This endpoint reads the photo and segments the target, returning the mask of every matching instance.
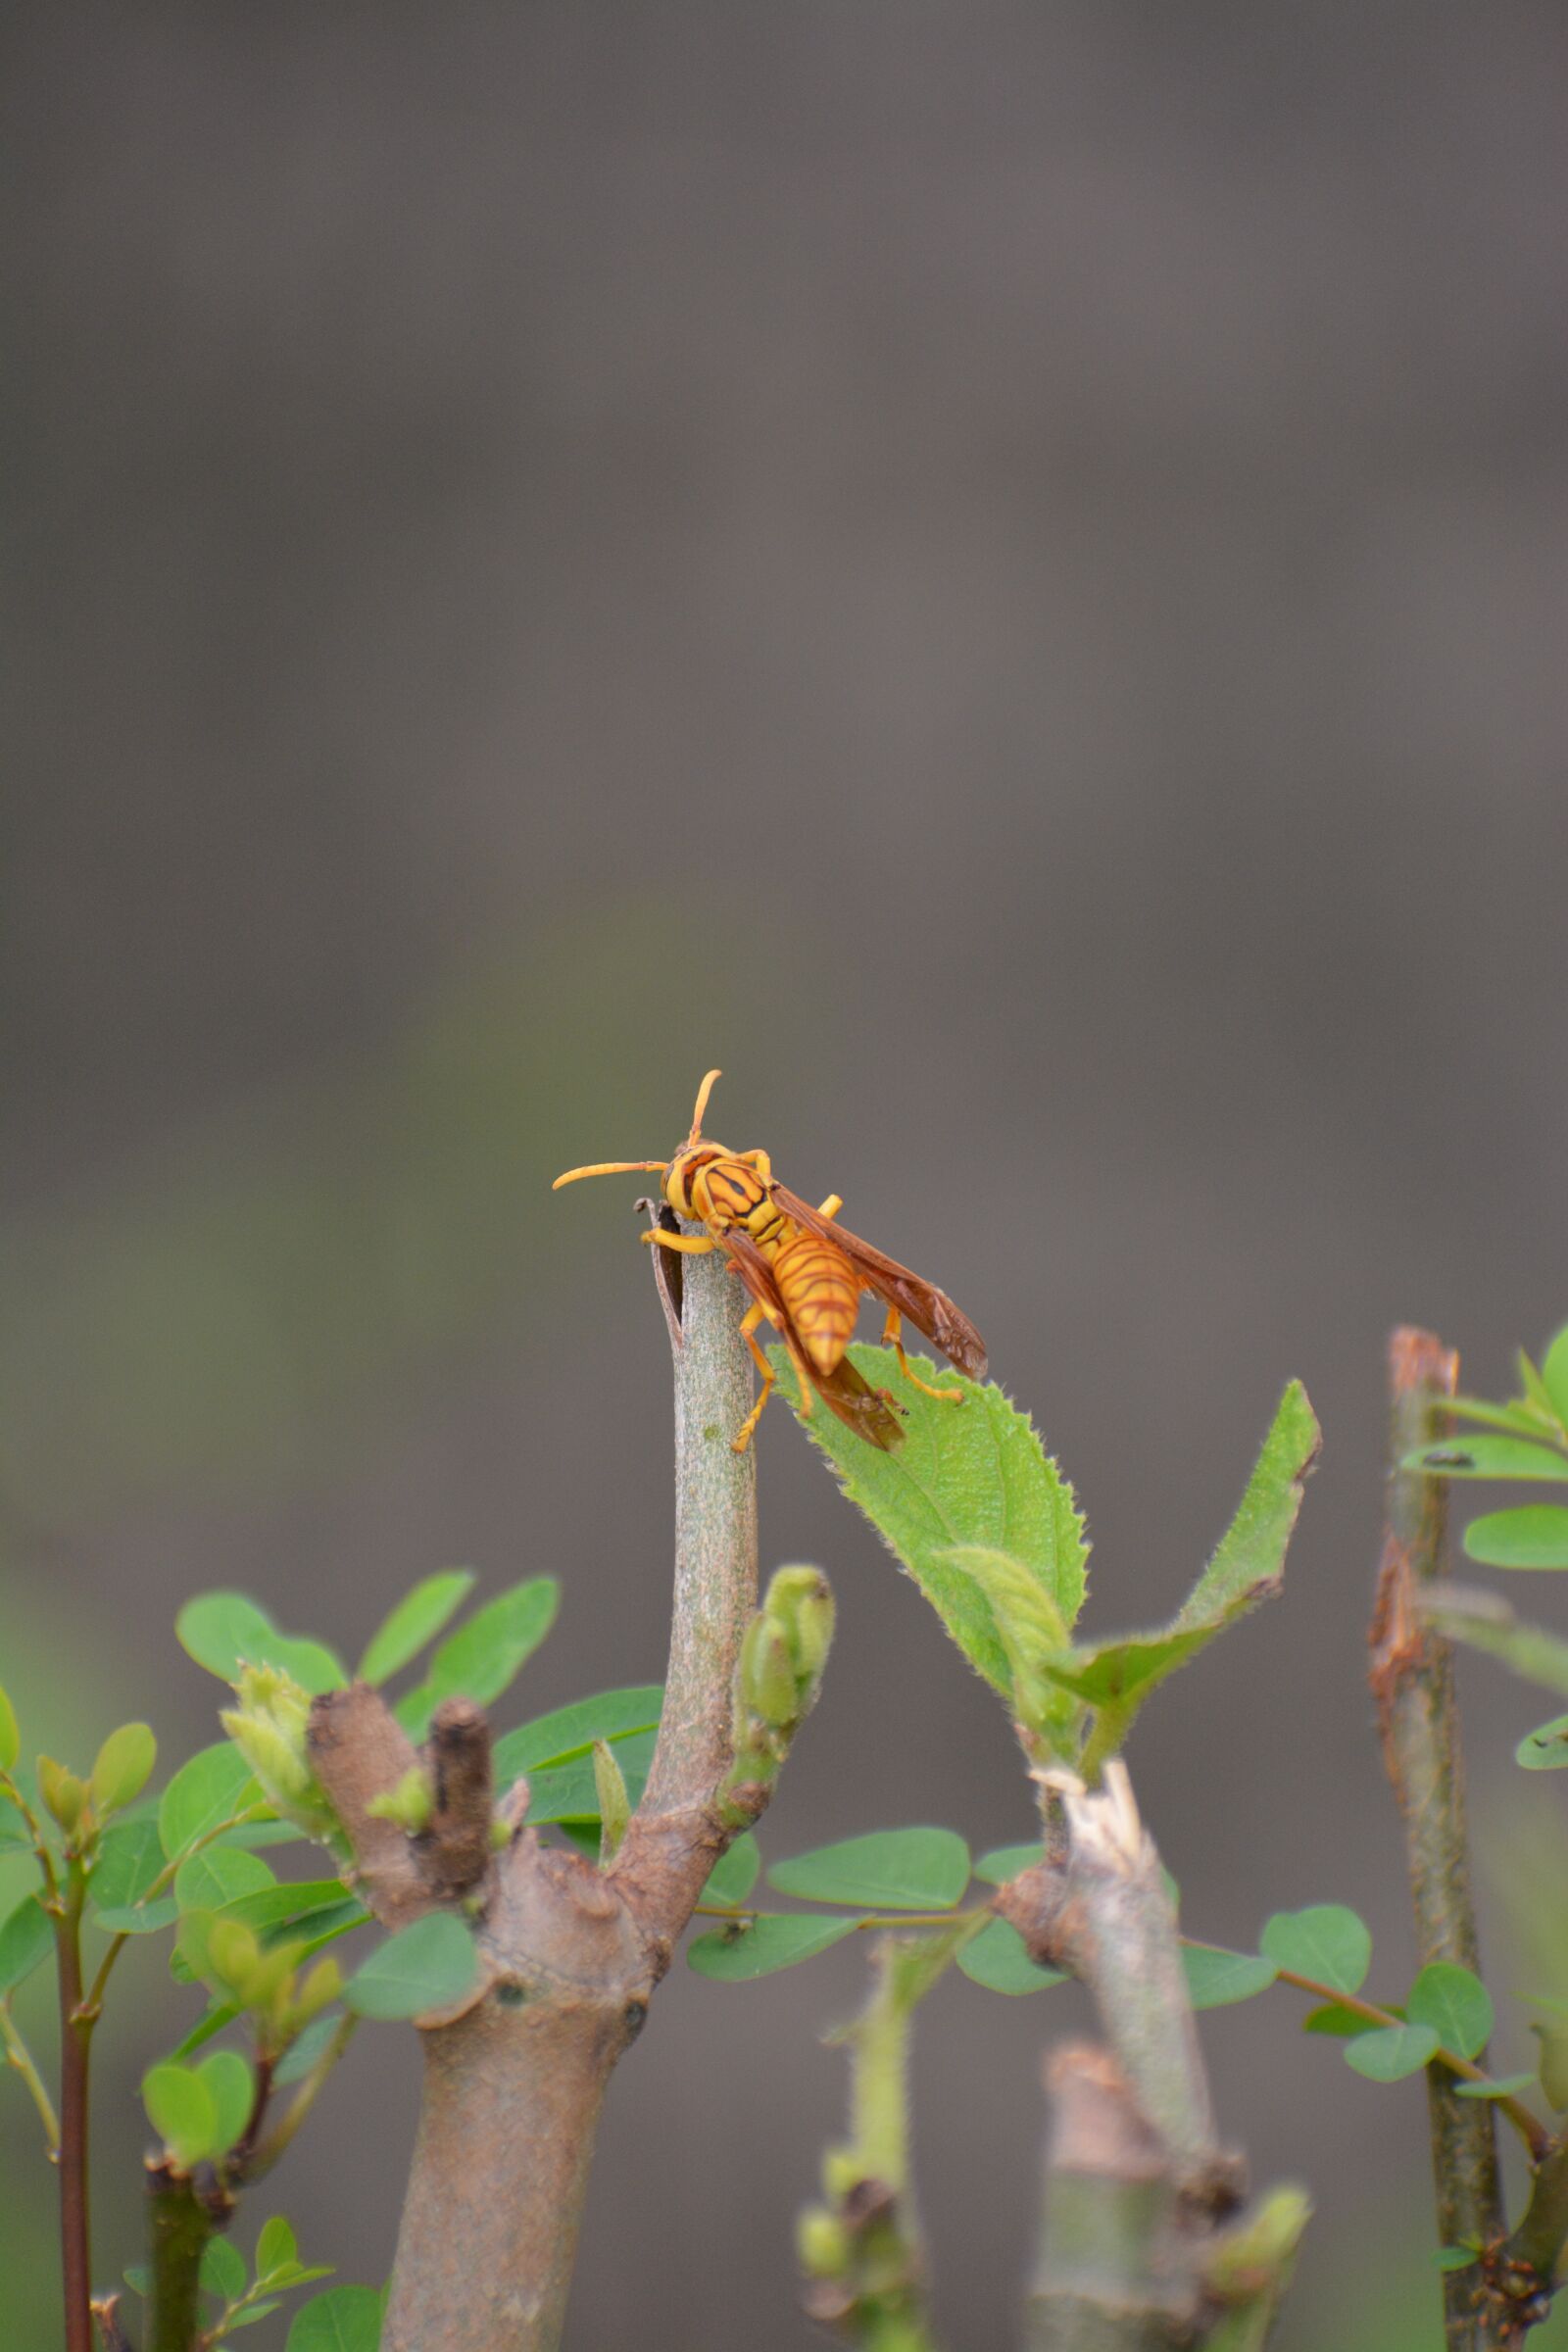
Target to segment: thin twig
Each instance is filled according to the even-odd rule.
[[[1448,1962],[1479,1972],[1479,1947],[1470,1881],[1462,1748],[1452,1647],[1420,1613],[1420,1589],[1442,1579],[1446,1569],[1446,1490],[1444,1482],[1399,1467],[1405,1457],[1443,1434],[1446,1402],[1456,1391],[1458,1358],[1432,1334],[1401,1326],[1390,1342],[1391,1433],[1387,1519],[1371,1635],[1371,1685],[1378,1711],[1385,1765],[1402,1817],[1420,1963]],[[1449,2074],[1434,2066],[1427,2075],[1438,2224],[1441,2243],[1494,2244],[1505,2227],[1492,2102],[1460,2099]],[[1444,2280],[1446,2330],[1449,2352],[1476,2352],[1496,2339],[1467,2273],[1447,2273]]]
[[[60,2128],[54,2107],[30,2050],[12,2017],[9,1998],[0,1999],[0,2040],[4,2043],[7,2063],[19,2073],[26,2085],[42,2122],[51,2155],[59,2153]]]
[[[56,1929],[61,2087],[59,2154],[61,2241],[67,2352],[92,2352],[91,2278],[88,2177],[89,2063],[91,2023],[78,2017],[82,1994],[80,1931],[86,1879],[78,1861],[67,1865],[67,1882]]]

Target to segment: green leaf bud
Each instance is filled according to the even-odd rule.
[[[780,1568],[770,1580],[763,1603],[763,1614],[778,1626],[787,1641],[798,1677],[814,1686],[825,1665],[834,1628],[834,1602],[826,1579],[813,1566]]]
[[[310,1765],[307,1743],[310,1698],[301,1686],[279,1668],[245,1666],[236,1687],[240,1705],[220,1714],[221,1725],[247,1761],[277,1812],[318,1841],[341,1847],[341,1831]]]
[[[296,1992],[291,2023],[300,2031],[340,1997],[343,1984],[342,1972],[335,1958],[326,1956],[318,1961],[305,1977]]]
[[[596,1788],[601,1818],[601,1864],[607,1863],[617,1851],[630,1818],[630,1798],[623,1774],[609,1742],[601,1738],[595,1741],[592,1751]]]
[[[40,1754],[37,1760],[37,1776],[40,1794],[49,1813],[68,1838],[76,1830],[88,1803],[89,1791],[87,1783],[52,1758]]]
[[[794,1725],[801,1708],[794,1664],[786,1638],[777,1624],[765,1614],[754,1617],[743,1638],[739,1669],[739,1694],[743,1707],[767,1725],[781,1729]]]
[[[205,1932],[205,1948],[208,1967],[239,2001],[249,2003],[262,1959],[260,1945],[253,1931],[238,1920],[213,1916],[208,1919]]]
[[[827,2148],[824,2152],[822,2168],[822,2182],[825,2193],[836,2201],[843,2201],[864,2177],[864,2164],[858,2149],[842,2145]]]
[[[371,1799],[366,1809],[370,1816],[395,1822],[411,1837],[420,1835],[428,1826],[434,1809],[434,1791],[430,1774],[424,1766],[416,1763],[410,1767],[393,1789]]]
[[[17,1764],[20,1754],[20,1733],[14,1707],[4,1688],[0,1686],[0,1770],[9,1773]]]
[[[801,2267],[808,2276],[824,2278],[841,2277],[848,2269],[853,2256],[849,2234],[838,2217],[824,2206],[810,2206],[802,2211],[797,2224],[797,2253]]]
[[[1221,2297],[1255,2295],[1265,2283],[1278,2280],[1293,2258],[1312,2213],[1311,2199],[1305,2190],[1291,2183],[1275,2187],[1243,2226],[1220,2236],[1205,2268],[1209,2284]]]

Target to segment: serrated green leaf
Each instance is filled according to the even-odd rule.
[[[254,2102],[255,2086],[251,2067],[240,2054],[230,2049],[214,2053],[200,2062],[195,2071],[212,2095],[217,2121],[217,2148],[220,2154],[233,2147],[242,2135]]]
[[[381,2331],[382,2298],[380,2291],[361,2285],[331,2287],[300,2308],[290,2328],[285,2352],[378,2352]]]
[[[99,1748],[90,1777],[92,1799],[100,1821],[132,1802],[142,1791],[156,1764],[157,1742],[150,1726],[134,1721],[111,1733]]]
[[[495,1744],[492,1760],[496,1785],[502,1788],[520,1775],[588,1755],[595,1740],[602,1738],[614,1744],[631,1734],[657,1732],[662,1703],[663,1686],[638,1686],[605,1691],[569,1704],[505,1735]]]
[[[956,1964],[963,1975],[990,1991],[1018,1996],[1045,1989],[1065,1980],[1062,1972],[1040,1966],[1031,1959],[1022,1938],[1010,1922],[998,1918],[987,1923],[956,1954]]]
[[[1568,1693],[1568,1642],[1540,1628],[1518,1622],[1507,1605],[1489,1592],[1472,1593],[1459,1589],[1437,1588],[1422,1611],[1428,1622],[1451,1640],[1495,1659],[1522,1678],[1553,1691]]]
[[[220,2155],[218,2114],[210,2087],[193,2069],[167,2061],[150,2069],[142,2081],[142,2100],[153,2127],[182,2169],[187,2171],[200,2161]]]
[[[1568,1481],[1568,1455],[1523,1439],[1500,1435],[1472,1437],[1453,1436],[1405,1456],[1400,1466],[1406,1471],[1450,1479]]]
[[[687,1960],[694,1972],[715,1981],[744,1983],[807,1961],[856,1930],[859,1923],[856,1919],[832,1916],[763,1914],[739,1925],[704,1935],[688,1945]]]
[[[1486,1986],[1472,1971],[1457,1964],[1436,1962],[1424,1966],[1415,1978],[1403,2007],[1408,2022],[1432,2026],[1443,2047],[1473,2060],[1489,2039],[1494,2023],[1493,2003]]]
[[[710,1875],[699,1900],[704,1904],[736,1905],[743,1903],[755,1884],[761,1866],[760,1851],[754,1834],[746,1832],[736,1838]]]
[[[1568,1714],[1545,1723],[1524,1737],[1515,1749],[1515,1761],[1526,1770],[1541,1771],[1560,1769],[1568,1765]]]
[[[172,1860],[185,1854],[193,1844],[253,1802],[260,1803],[263,1795],[242,1754],[225,1739],[196,1753],[172,1778],[159,1802],[159,1828],[166,1857]]]
[[[1242,2002],[1263,1991],[1278,1979],[1277,1964],[1264,1957],[1201,1945],[1184,1944],[1181,1955],[1191,2003],[1196,2011]]]
[[[259,2282],[265,2282],[276,2269],[298,2262],[298,2247],[295,2231],[285,2216],[271,2216],[264,2225],[258,2237],[254,2266],[255,2275]]]
[[[383,2021],[411,2018],[430,2009],[443,2008],[463,1997],[473,1984],[478,1959],[469,1930],[450,1912],[435,1912],[392,1936],[363,1963],[344,1988],[344,2004],[359,2016]]]
[[[1276,1913],[1266,1923],[1260,1938],[1260,1951],[1281,1969],[1324,1984],[1343,1996],[1357,1993],[1370,1968],[1371,1936],[1361,1919],[1347,1906],[1315,1904],[1292,1913]]]
[[[768,1884],[781,1892],[806,1899],[848,1905],[864,1912],[891,1909],[922,1911],[950,1908],[960,1900],[970,1876],[968,1850],[962,1838],[948,1829],[922,1827],[865,1834],[777,1863],[767,1871]]]
[[[218,1910],[242,1896],[277,1886],[274,1875],[259,1855],[216,1845],[192,1856],[178,1866],[173,1883],[173,1892],[179,1911]]]
[[[1281,1589],[1285,1554],[1300,1509],[1303,1483],[1316,1461],[1321,1433],[1301,1383],[1292,1382],[1284,1392],[1235,1516],[1209,1563],[1170,1625],[1152,1632],[1082,1646],[1043,1671],[1098,1710],[1080,1767],[1090,1779],[1123,1745],[1139,1710],[1155,1689],[1228,1626]]]
[[[1071,1489],[1047,1455],[1030,1422],[994,1384],[980,1385],[917,1357],[915,1367],[965,1394],[961,1410],[924,1396],[903,1379],[893,1350],[857,1346],[849,1351],[855,1366],[873,1388],[889,1388],[907,1409],[904,1444],[892,1454],[869,1446],[825,1410],[815,1410],[803,1425],[833,1466],[842,1486],[913,1578],[971,1665],[1011,1704],[1013,1678],[1008,1654],[989,1602],[969,1575],[949,1556],[956,1547],[979,1546],[1023,1562],[1068,1630],[1083,1604],[1088,1548]],[[770,1355],[782,1392],[797,1403],[799,1392],[786,1353],[775,1348]]]
[[[436,1706],[446,1697],[460,1695],[486,1706],[502,1694],[551,1629],[559,1604],[560,1589],[556,1579],[539,1576],[519,1583],[482,1607],[436,1650],[425,1681],[397,1703],[393,1711],[412,1739],[423,1739]]]
[[[150,1805],[114,1823],[100,1838],[88,1884],[89,1897],[95,1914],[109,1908],[122,1908],[141,1904],[166,1865],[156,1810]]]
[[[1515,2097],[1533,2087],[1536,2082],[1535,2074],[1527,2070],[1513,2075],[1475,2082],[1454,2082],[1451,2086],[1458,2096],[1478,2099]]]
[[[0,1685],[0,1771],[10,1772],[17,1765],[20,1754],[20,1732],[14,1706],[4,1687]]]
[[[175,1636],[194,1661],[225,1683],[236,1684],[243,1665],[273,1666],[289,1674],[312,1696],[346,1684],[348,1678],[341,1662],[325,1644],[312,1639],[282,1635],[262,1605],[243,1592],[220,1591],[197,1596],[183,1606],[175,1620]]]
[[[1568,1425],[1568,1325],[1564,1325],[1554,1336],[1544,1356],[1541,1367],[1541,1381],[1559,1424]]]
[[[53,1925],[37,1894],[28,1894],[8,1914],[0,1928],[0,1997],[4,1997],[22,1984],[54,1949]]]
[[[357,1671],[358,1678],[376,1686],[393,1677],[439,1634],[477,1581],[475,1572],[466,1568],[439,1571],[421,1581],[387,1615],[368,1644]]]
[[[982,1854],[972,1865],[972,1877],[987,1884],[1003,1885],[1042,1859],[1042,1846],[1039,1840],[1031,1843],[1022,1843],[993,1848]]]
[[[1484,1564],[1516,1571],[1568,1569],[1568,1506],[1532,1504],[1477,1517],[1463,1531],[1463,1548],[1470,1557]]]
[[[1436,2031],[1425,2024],[1403,2024],[1368,2032],[1346,2043],[1343,2053],[1348,2065],[1368,2080],[1391,2083],[1423,2070],[1440,2045]]]
[[[242,2257],[226,2238],[215,2235],[209,2239],[203,2251],[200,2268],[200,2285],[225,2304],[236,2301],[243,2295],[247,2281],[246,2266]]]

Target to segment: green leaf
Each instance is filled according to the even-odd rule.
[[[225,2304],[236,2301],[244,2294],[247,2281],[246,2266],[242,2257],[226,2238],[215,2235],[209,2239],[203,2251],[200,2268],[200,2283],[205,2290],[217,2296]]]
[[[705,1935],[688,1945],[687,1962],[696,1973],[716,1981],[743,1982],[765,1976],[808,1960],[857,1929],[858,1920],[831,1916],[761,1914],[749,1921]]]
[[[150,1805],[114,1823],[101,1838],[87,1886],[92,1906],[99,1919],[106,1909],[122,1909],[142,1904],[167,1863],[161,1841],[157,1811]]]
[[[1544,1391],[1538,1402],[1532,1390],[1526,1399],[1503,1403],[1458,1396],[1446,1401],[1445,1409],[1449,1415],[1530,1439],[1541,1439],[1548,1433],[1552,1418],[1548,1408],[1544,1412],[1545,1402]],[[1531,1366],[1529,1379],[1539,1381]],[[1528,1363],[1528,1358],[1521,1357],[1521,1371]]]
[[[422,1580],[388,1614],[368,1642],[357,1671],[358,1678],[376,1686],[393,1677],[438,1635],[477,1581],[474,1571],[466,1569],[451,1569],[438,1572]]]
[[[1454,2082],[1451,2086],[1459,2097],[1482,2099],[1515,2097],[1535,2086],[1536,2077],[1533,2072],[1527,2070],[1510,2076],[1472,2082]]]
[[[1009,1995],[1024,1995],[1065,1981],[1062,1972],[1038,1965],[1031,1959],[1019,1932],[1007,1921],[998,1918],[991,1921],[958,1951],[956,1963],[964,1975],[987,1989]]]
[[[152,2271],[149,2265],[126,2266],[122,2275],[125,2282],[135,2294],[144,2298],[150,2293],[152,2284]]]
[[[198,2162],[223,2153],[219,2143],[219,2120],[212,2092],[204,2079],[190,2068],[168,2062],[150,2068],[142,2082],[143,2103],[154,2128],[182,2169],[188,2171]]]
[[[286,2352],[378,2352],[381,2332],[382,2297],[377,2289],[353,2285],[329,2288],[300,2308],[294,2318],[286,2342]]]
[[[242,1754],[226,1739],[200,1751],[178,1770],[163,1793],[159,1809],[159,1827],[166,1857],[172,1860],[186,1853],[191,1846],[253,1802],[260,1803],[263,1796]]]
[[[777,1891],[810,1900],[848,1905],[864,1912],[891,1909],[922,1911],[950,1908],[960,1900],[969,1878],[969,1852],[962,1838],[948,1829],[921,1827],[868,1834],[837,1842],[776,1864],[767,1873],[768,1882]]]
[[[240,1850],[214,1846],[192,1856],[178,1866],[172,1886],[179,1911],[218,1910],[240,1897],[277,1886],[273,1873],[257,1855]]]
[[[941,1386],[958,1386],[966,1399],[961,1410],[924,1396],[903,1379],[893,1350],[856,1346],[849,1352],[856,1367],[873,1388],[889,1388],[907,1408],[904,1444],[892,1454],[869,1446],[825,1410],[815,1410],[803,1426],[829,1459],[845,1491],[904,1563],[971,1665],[1011,1704],[1014,1672],[989,1600],[951,1552],[966,1544],[1004,1554],[1025,1567],[1065,1628],[1070,1629],[1083,1602],[1088,1548],[1071,1489],[1044,1450],[1030,1422],[994,1384],[981,1386],[919,1358],[912,1359],[925,1377],[940,1369]],[[783,1349],[770,1353],[782,1390],[794,1402],[799,1396],[792,1368]]]
[[[274,2082],[279,2087],[287,2087],[309,2074],[323,2055],[342,2022],[340,2011],[329,2011],[313,2021],[297,2038],[279,2063],[274,2074]]]
[[[349,1680],[340,1660],[326,1645],[310,1639],[285,1636],[276,1629],[267,1612],[253,1598],[241,1592],[221,1591],[195,1597],[180,1610],[174,1624],[177,1640],[195,1661],[229,1685],[237,1683],[242,1665],[272,1666],[287,1672],[311,1696],[341,1686]]]
[[[1497,1660],[1522,1678],[1558,1692],[1568,1692],[1568,1642],[1544,1630],[1516,1621],[1511,1610],[1494,1594],[1449,1588],[1442,1591],[1442,1597],[1429,1601],[1423,1612],[1429,1622],[1451,1639]]]
[[[1491,2035],[1494,2021],[1493,2001],[1485,1985],[1472,1971],[1455,1963],[1436,1962],[1424,1966],[1415,1978],[1403,2007],[1408,2022],[1432,2026],[1443,2047],[1473,2060]]]
[[[351,1978],[344,1990],[344,2004],[359,2016],[379,2020],[405,2019],[460,2000],[473,1985],[478,1959],[469,1930],[452,1913],[434,1912],[393,1936],[377,1948]]]
[[[559,1709],[508,1733],[495,1743],[493,1754],[494,1777],[498,1788],[539,1766],[559,1764],[589,1753],[597,1739],[614,1743],[631,1734],[657,1731],[663,1697],[662,1686],[638,1686],[605,1691]]]
[[[100,1820],[131,1803],[141,1792],[153,1771],[157,1752],[156,1739],[150,1727],[143,1722],[125,1724],[108,1736],[99,1748],[90,1777],[92,1799]]]
[[[1515,1761],[1525,1769],[1539,1771],[1559,1769],[1568,1764],[1568,1714],[1545,1723],[1524,1737],[1515,1749]]]
[[[757,1838],[747,1831],[737,1838],[710,1875],[699,1900],[704,1904],[740,1905],[751,1891],[760,1871],[761,1857]]]
[[[1405,1470],[1431,1476],[1499,1480],[1568,1480],[1568,1455],[1512,1436],[1450,1437],[1405,1456],[1400,1466]]]
[[[1233,1521],[1206,1568],[1170,1625],[1152,1633],[1112,1640],[1074,1650],[1067,1660],[1044,1668],[1050,1677],[1098,1709],[1081,1767],[1089,1778],[1123,1744],[1139,1710],[1155,1688],[1237,1619],[1281,1590],[1285,1553],[1299,1511],[1304,1481],[1316,1461],[1321,1433],[1303,1388],[1295,1381],[1285,1391]]]
[[[1425,2024],[1403,2024],[1368,2032],[1346,2043],[1344,2053],[1347,2064],[1367,2080],[1391,2083],[1423,2070],[1440,2045],[1437,2031]]]
[[[280,2298],[270,2297],[259,2302],[246,2304],[225,2322],[225,2336],[258,2323],[279,2307]],[[314,2272],[311,2276],[325,2275],[321,2272]]]
[[[1549,1344],[1541,1365],[1541,1380],[1559,1423],[1568,1425],[1568,1325],[1564,1325],[1555,1335]]]
[[[1031,1843],[1021,1843],[990,1849],[974,1862],[972,1873],[975,1879],[991,1885],[1003,1885],[1042,1860],[1042,1845],[1038,1840]]]
[[[1273,1961],[1263,1957],[1191,1943],[1181,1950],[1191,2004],[1196,2011],[1241,2002],[1260,1993],[1276,1981],[1279,1970]]]
[[[241,2012],[236,2004],[214,1998],[203,2016],[170,2054],[174,2061],[183,2061],[234,2021]]]
[[[1558,1570],[1568,1568],[1568,1507],[1545,1504],[1533,1504],[1481,1516],[1469,1523],[1463,1532],[1463,1548],[1470,1557],[1481,1563],[1510,1570]]]
[[[1274,1914],[1266,1923],[1260,1938],[1260,1951],[1281,1969],[1321,1982],[1342,1995],[1357,1993],[1371,1966],[1371,1934],[1353,1910],[1338,1905],[1315,1905],[1291,1913]]]
[[[280,1935],[316,1934],[329,1917],[348,1904],[357,1912],[356,1924],[362,1924],[371,1916],[337,1878],[315,1881],[286,1883],[250,1890],[228,1898],[223,1907],[224,1916],[233,1918],[257,1932],[265,1943],[275,1941]]]
[[[255,2083],[250,2065],[237,2051],[225,2050],[210,2054],[195,2070],[212,2094],[217,2120],[217,2147],[221,2154],[235,2145],[244,2132],[254,2102]]]
[[[28,1894],[11,1911],[0,1926],[0,1999],[21,1984],[54,1949],[53,1925],[37,1894]]]
[[[257,2281],[266,2281],[275,2270],[298,2263],[298,2248],[296,2235],[285,2216],[272,2216],[264,2224],[258,2238],[254,2266]]]
[[[1325,2003],[1313,2008],[1300,2020],[1303,2033],[1349,2038],[1358,2035],[1367,2030],[1367,2019],[1357,2011],[1339,2003]]]
[[[10,1772],[18,1762],[20,1754],[20,1732],[13,1704],[3,1686],[0,1686],[0,1771]]]
[[[462,1695],[482,1706],[500,1697],[549,1632],[559,1606],[560,1589],[555,1578],[539,1577],[523,1581],[487,1603],[436,1650],[425,1682],[399,1701],[393,1711],[413,1739],[423,1739],[436,1706],[447,1696]]]
[[[598,1820],[598,1795],[590,1749],[559,1766],[539,1768],[528,1773],[530,1799],[527,1820],[531,1827],[558,1822]],[[635,1806],[645,1781],[657,1735],[650,1732],[630,1735],[610,1743],[626,1782],[629,1796]]]

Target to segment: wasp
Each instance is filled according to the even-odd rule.
[[[652,1228],[643,1239],[670,1250],[695,1254],[721,1250],[752,1299],[740,1329],[761,1376],[761,1392],[732,1445],[745,1452],[775,1383],[775,1374],[755,1336],[764,1322],[777,1332],[797,1372],[803,1415],[811,1413],[813,1390],[839,1418],[870,1444],[889,1451],[903,1442],[900,1410],[890,1391],[872,1389],[846,1354],[864,1293],[875,1295],[887,1307],[884,1335],[910,1385],[941,1401],[963,1402],[962,1389],[929,1386],[909,1366],[901,1336],[906,1318],[964,1373],[983,1378],[988,1364],[984,1345],[975,1327],[942,1291],[879,1251],[836,1222],[843,1200],[834,1194],[815,1208],[773,1177],[769,1155],[760,1150],[737,1153],[701,1135],[716,1069],[702,1081],[689,1135],[669,1160],[601,1163],[575,1168],[557,1178],[553,1190],[589,1176],[659,1170],[664,1200],[679,1218],[706,1228],[701,1235]]]

